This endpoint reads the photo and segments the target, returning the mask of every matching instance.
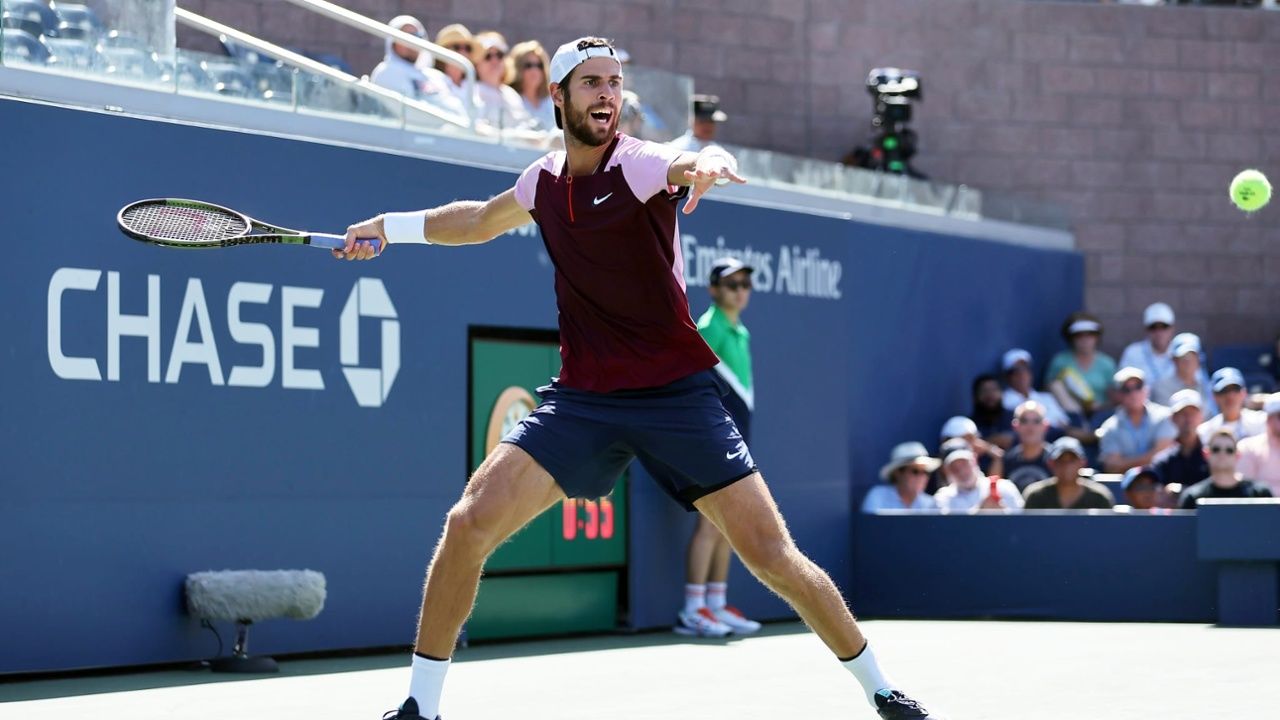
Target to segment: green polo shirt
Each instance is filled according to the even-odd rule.
[[[750,390],[752,386],[752,366],[750,352],[750,333],[743,323],[732,323],[716,305],[712,304],[697,322],[698,329],[704,340],[720,359],[732,372],[744,388]]]

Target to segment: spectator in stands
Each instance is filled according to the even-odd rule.
[[[1003,461],[1004,452],[999,447],[987,442],[980,437],[976,424],[969,418],[962,416],[955,416],[945,422],[940,432],[940,440],[944,446],[948,440],[958,438],[964,440],[977,458],[984,474],[1003,476],[1004,472]]]
[[[989,443],[1006,450],[1014,444],[1015,438],[1012,427],[1013,411],[1004,407],[1002,403],[1002,390],[998,377],[988,374],[983,374],[974,379],[971,387],[973,407],[971,418],[975,423],[980,437]]]
[[[920,442],[904,442],[892,449],[890,461],[880,469],[880,476],[887,484],[872,487],[863,501],[862,512],[873,513],[883,510],[937,510],[937,504],[934,497],[923,492],[931,473],[939,468],[939,461],[929,456],[925,447]]]
[[[1066,412],[1076,412],[1091,421],[1098,414],[1107,412],[1112,405],[1109,392],[1111,380],[1117,369],[1114,359],[1098,350],[1103,327],[1097,317],[1085,312],[1076,312],[1068,316],[1061,329],[1062,336],[1071,348],[1060,352],[1053,357],[1046,373],[1045,384]]]
[[[1046,416],[1051,426],[1065,430],[1071,426],[1070,419],[1052,394],[1038,391],[1033,388],[1032,357],[1028,351],[1016,347],[1004,353],[1002,360],[1002,368],[1005,374],[1006,386],[1002,399],[1005,408],[1012,411],[1027,400],[1035,400],[1045,407]]]
[[[462,115],[465,111],[460,101],[449,91],[449,81],[445,74],[426,63],[418,63],[423,54],[417,48],[387,39],[384,59],[373,71],[370,78],[371,82],[410,98],[429,102],[455,114]],[[421,38],[426,38],[426,27],[412,15],[401,15],[392,19],[388,25],[403,32]]]
[[[1137,466],[1126,471],[1121,482],[1121,487],[1125,495],[1126,502],[1133,510],[1148,511],[1155,509],[1172,507],[1173,504],[1157,472],[1151,466]]]
[[[1237,368],[1225,367],[1218,370],[1211,377],[1212,390],[1220,412],[1199,427],[1200,440],[1207,445],[1210,434],[1221,428],[1231,429],[1238,440],[1266,433],[1266,413],[1246,408],[1247,392],[1243,375]]]
[[[1114,414],[1099,427],[1100,445],[1100,462],[1105,472],[1120,473],[1132,467],[1150,464],[1155,455],[1173,444],[1177,431],[1170,419],[1170,409],[1149,402],[1143,370],[1127,366],[1114,375],[1114,385],[1121,400]]]
[[[1203,419],[1203,401],[1199,392],[1185,388],[1175,393],[1171,399],[1172,421],[1178,433],[1174,444],[1159,453],[1153,458],[1152,465],[1162,483],[1170,492],[1175,494],[1208,476],[1209,469],[1203,444],[1197,431]]]
[[[1210,476],[1184,490],[1179,500],[1180,509],[1194,510],[1199,499],[1206,498],[1245,498],[1272,497],[1273,494],[1269,488],[1243,476],[1237,469],[1237,457],[1238,443],[1232,430],[1222,426],[1211,434],[1207,443]]]
[[[435,44],[471,59],[475,52],[475,43],[473,35],[465,25],[459,24],[452,24],[444,27],[437,33]],[[443,73],[449,81],[448,88],[458,99],[460,103],[468,103],[464,85],[466,74],[465,70],[458,65],[441,60],[437,60],[434,67]],[[419,65],[423,63],[424,58],[419,58]]]
[[[1172,344],[1172,354],[1175,367],[1175,373],[1152,384],[1151,400],[1162,405],[1170,405],[1172,396],[1180,390],[1189,389],[1199,392],[1205,404],[1204,411],[1211,417],[1217,414],[1217,406],[1213,401],[1208,377],[1201,367],[1202,348],[1199,336],[1192,333],[1178,333]]]
[[[1120,367],[1135,367],[1142,370],[1147,381],[1153,384],[1175,373],[1171,346],[1175,331],[1174,327],[1175,319],[1174,311],[1167,303],[1158,302],[1148,306],[1144,312],[1143,321],[1148,337],[1144,340],[1136,341],[1127,346],[1120,359]]]
[[[1280,494],[1280,393],[1268,395],[1264,405],[1264,411],[1266,415],[1266,432],[1240,440],[1238,444],[1238,469],[1244,475],[1266,486],[1275,494]]]
[[[477,81],[476,90],[479,118],[495,129],[531,129],[535,122],[527,111],[521,98],[509,85],[513,78],[508,73],[512,66],[505,62],[509,47],[504,37],[496,31],[486,31],[474,35],[472,60],[476,68]]]
[[[1015,412],[1013,426],[1019,441],[1004,457],[1004,476],[1015,485],[1020,492],[1028,486],[1051,476],[1052,472],[1048,465],[1046,439],[1048,428],[1044,406],[1032,399],[1019,405]]]
[[[643,105],[639,97],[634,91],[624,90],[619,121],[619,131],[633,137],[644,138],[646,133],[645,122],[646,116]]]
[[[958,448],[949,452],[944,458],[942,468],[947,483],[935,493],[934,497],[940,509],[945,512],[967,512],[979,510],[1002,509],[1012,512],[1020,511],[1025,503],[1017,488],[1010,481],[995,477],[985,478],[977,466],[973,452],[967,448]]]
[[[1049,463],[1054,474],[1051,478],[1032,484],[1024,491],[1025,509],[1111,509],[1114,505],[1114,497],[1106,487],[1094,481],[1085,474],[1087,461],[1083,445],[1073,437],[1062,437],[1053,443],[1049,451]]]
[[[728,117],[719,107],[719,96],[696,94],[692,96],[694,120],[691,127],[682,135],[671,141],[669,145],[685,151],[698,152],[706,147],[717,144],[716,139],[719,124],[727,121]]]
[[[550,131],[557,131],[554,111],[555,107],[550,95],[548,80],[550,61],[545,50],[537,40],[531,40],[516,44],[507,59],[509,65],[508,74],[512,79],[510,84],[520,97],[527,113],[534,119],[539,129]]]

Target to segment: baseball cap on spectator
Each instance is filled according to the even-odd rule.
[[[1173,310],[1168,304],[1161,302],[1150,304],[1145,310],[1143,316],[1143,321],[1144,327],[1150,328],[1152,325],[1159,324],[1173,325],[1175,321],[1175,315]]]
[[[1171,410],[1174,414],[1188,407],[1195,407],[1203,410],[1203,399],[1200,393],[1193,389],[1184,389],[1176,392],[1170,397],[1170,404]]]
[[[1064,340],[1070,343],[1073,336],[1080,334],[1090,333],[1100,335],[1104,332],[1101,321],[1095,316],[1085,311],[1077,311],[1070,314],[1064,321],[1060,329],[1061,335]]]
[[[716,260],[713,265],[709,278],[710,284],[714,285],[718,283],[720,279],[724,277],[740,271],[754,272],[754,268],[738,259],[733,257],[726,256]]]
[[[930,456],[922,443],[912,441],[898,444],[891,452],[891,457],[889,462],[881,468],[879,475],[884,481],[889,481],[894,471],[902,467],[915,464],[922,465],[930,473],[936,471],[940,465],[940,461]]]
[[[1002,359],[1002,369],[1007,372],[1015,367],[1020,362],[1025,362],[1029,367],[1032,363],[1032,356],[1026,349],[1014,348],[1005,352]]]
[[[1269,415],[1280,414],[1280,393],[1274,393],[1267,396],[1264,402],[1263,409],[1265,413]]]
[[[1160,484],[1159,474],[1150,466],[1140,466],[1129,469],[1125,472],[1121,481],[1121,486],[1122,490],[1128,490],[1132,483],[1143,477],[1150,477],[1156,484]]]
[[[945,440],[951,438],[965,437],[978,434],[978,429],[975,422],[970,418],[963,416],[956,416],[947,420],[941,428],[940,439]]]
[[[957,447],[944,454],[943,464],[947,465],[956,460],[962,459],[975,460],[974,454],[967,444],[963,447]]]
[[[1243,389],[1246,385],[1243,375],[1238,369],[1231,367],[1225,367],[1215,371],[1211,377],[1211,382],[1212,388],[1215,393],[1219,393],[1234,385]]]
[[[1087,458],[1085,451],[1079,440],[1069,436],[1064,436],[1055,441],[1049,448],[1049,459],[1055,460],[1065,453],[1069,452],[1074,454],[1082,460]]]
[[[694,115],[696,119],[701,120],[717,122],[725,122],[728,118],[727,114],[719,109],[720,99],[715,95],[693,94],[692,99]]]
[[[1181,333],[1175,337],[1172,346],[1172,353],[1173,357],[1181,357],[1188,354],[1194,353],[1198,355],[1201,351],[1201,343],[1199,337],[1192,333]]]
[[[1145,383],[1145,374],[1141,369],[1134,367],[1125,367],[1116,372],[1113,377],[1113,385],[1116,387],[1122,387],[1128,381],[1133,380],[1137,380]]]

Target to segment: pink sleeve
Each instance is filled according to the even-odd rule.
[[[515,185],[515,199],[522,208],[528,211],[532,211],[535,203],[535,196],[541,170],[546,169],[554,172],[557,153],[549,153],[530,164],[521,174]]]
[[[622,166],[624,175],[633,193],[640,202],[646,202],[659,192],[669,189],[667,177],[670,166],[684,153],[680,150],[663,144],[638,140],[634,138],[626,137],[623,145],[617,149],[615,157]]]

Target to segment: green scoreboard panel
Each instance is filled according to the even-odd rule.
[[[618,619],[621,575],[625,572],[627,519],[624,476],[610,496],[593,500],[569,499],[545,512],[498,549],[486,564],[475,611],[466,628],[470,639],[502,638],[614,629]],[[555,334],[474,330],[470,339],[470,393],[469,464],[472,472],[507,431],[537,404],[536,389],[559,372],[560,360]]]

